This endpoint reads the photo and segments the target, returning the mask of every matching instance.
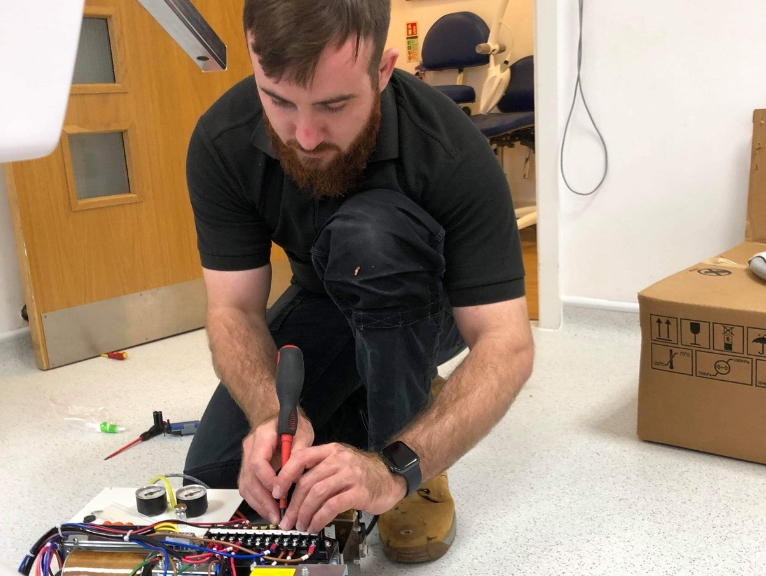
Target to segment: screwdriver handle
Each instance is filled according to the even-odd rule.
[[[199,425],[199,420],[194,420],[196,421],[172,422],[168,421],[166,429],[167,429],[168,433],[181,436],[188,435],[194,435]]]
[[[298,423],[298,404],[304,380],[304,365],[302,352],[296,347],[289,344],[280,349],[278,354],[276,374],[276,390],[280,407],[278,423],[278,433],[280,437],[284,434],[295,435]]]

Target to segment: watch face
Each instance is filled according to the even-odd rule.
[[[397,441],[386,447],[383,451],[386,457],[393,466],[399,470],[405,470],[419,462],[417,455],[405,444],[401,441]]]

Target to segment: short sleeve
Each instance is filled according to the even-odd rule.
[[[520,239],[511,194],[506,177],[487,140],[482,137],[466,148],[452,163],[430,192],[431,212],[445,229],[445,255],[446,267],[444,282],[452,306],[469,306],[493,303],[525,296],[524,271]]]
[[[202,266],[212,270],[231,271],[244,270],[262,267],[270,262],[271,240],[269,230],[253,201],[249,200],[242,186],[227,165],[211,139],[201,119],[192,134],[188,150],[186,170],[189,193],[194,215],[198,245]]]

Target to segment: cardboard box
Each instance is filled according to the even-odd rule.
[[[748,269],[748,260],[757,253],[766,251],[766,151],[762,150],[762,144],[766,145],[766,110],[755,110],[746,241],[735,248],[663,280],[641,292],[639,298],[642,339],[638,410],[638,436],[643,439],[762,463],[766,463],[766,283]]]

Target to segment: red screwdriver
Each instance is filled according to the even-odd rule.
[[[296,433],[298,424],[298,404],[304,380],[304,365],[302,352],[296,346],[286,345],[280,349],[277,360],[276,379],[276,390],[280,407],[278,423],[278,432],[281,443],[281,450],[282,468],[289,460],[293,438]],[[280,513],[283,518],[287,507],[287,497],[279,499]]]
[[[140,435],[137,439],[107,456],[104,460],[107,460],[117,455],[131,447],[164,433],[165,427],[162,417],[162,411],[153,411],[153,424],[150,429]]]

